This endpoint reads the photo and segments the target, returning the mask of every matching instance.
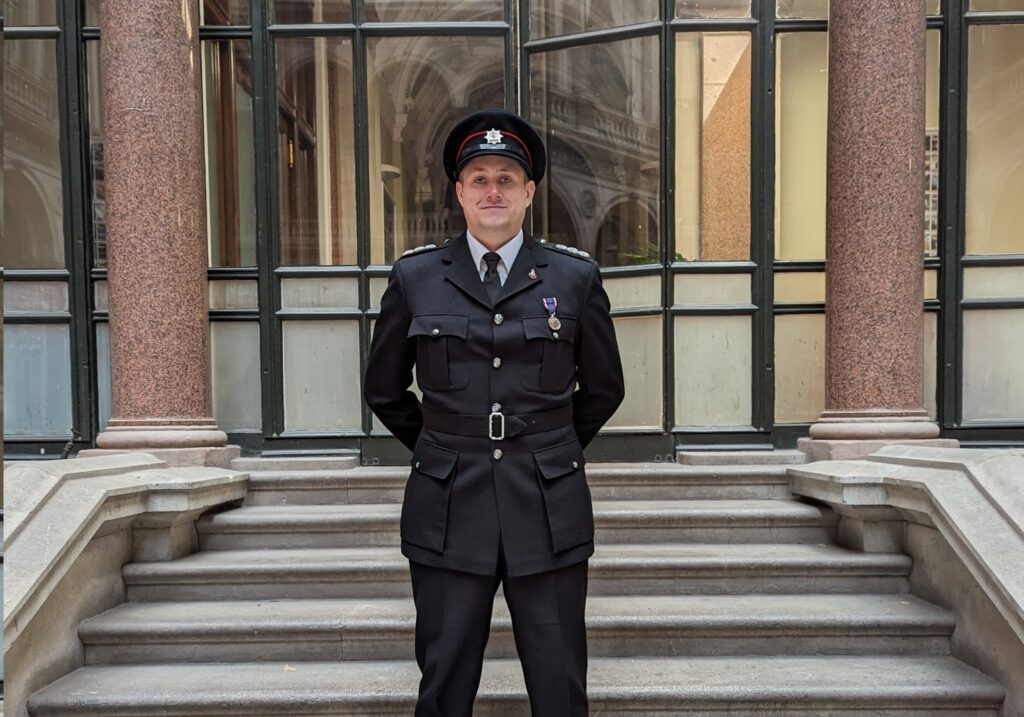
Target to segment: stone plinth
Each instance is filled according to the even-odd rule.
[[[925,95],[925,0],[869,0],[831,4],[829,23],[829,77],[827,207],[826,409],[801,446],[812,459],[866,456],[888,443],[935,439],[940,428],[929,420],[923,404],[923,223]]]
[[[98,448],[123,450],[186,449],[195,457],[195,448],[223,447],[228,439],[212,420],[209,373],[205,196],[197,3],[177,0],[104,0],[100,7],[103,32],[101,59],[104,117],[110,329],[113,412],[106,430],[96,439]]]

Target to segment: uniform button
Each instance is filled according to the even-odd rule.
[[[501,359],[497,357],[495,357],[492,362],[493,367],[498,369],[501,365]]]
[[[559,337],[559,336],[558,332],[553,332],[553,338],[558,339]]]
[[[499,403],[494,403],[491,408],[492,412],[499,412],[501,409],[501,404]]]
[[[574,469],[578,468],[578,462],[573,460],[572,465]]]
[[[420,461],[417,461],[414,467],[418,469],[420,466]]]
[[[432,335],[439,335],[440,331],[439,328],[434,328],[432,331]]]
[[[496,460],[500,460],[503,454],[501,449],[495,449],[493,452],[493,458]]]
[[[494,324],[499,325],[503,322],[504,318],[502,314],[499,313],[494,315]]]

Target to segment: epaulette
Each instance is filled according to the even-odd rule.
[[[439,248],[438,245],[432,243],[421,246],[412,248],[407,250],[402,253],[402,257],[414,254],[433,249]]]
[[[575,247],[568,246],[561,244],[551,244],[545,239],[539,239],[540,243],[547,248],[552,249],[556,249],[569,254],[574,255],[580,258],[590,258],[590,254]]]

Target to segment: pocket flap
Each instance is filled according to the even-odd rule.
[[[541,338],[553,341],[573,341],[576,321],[573,317],[559,315],[558,318],[561,325],[558,330],[554,330],[548,325],[549,315],[542,316],[522,317],[525,337],[531,339]]]
[[[461,339],[466,340],[468,333],[468,315],[438,314],[428,314],[424,315],[413,315],[407,337],[422,336],[455,336]]]
[[[412,467],[416,470],[439,480],[447,479],[452,472],[457,462],[458,452],[421,440],[415,447],[411,462]]]
[[[583,451],[577,439],[533,452],[534,457],[541,475],[546,479],[553,479],[580,469],[585,465]]]

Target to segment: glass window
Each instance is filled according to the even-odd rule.
[[[677,0],[676,7],[676,17],[689,19],[710,18],[726,18],[751,17],[751,0]]]
[[[625,399],[604,427],[604,432],[660,429],[663,425],[663,383],[662,379],[663,349],[663,318],[659,315],[654,316],[620,317],[613,319],[625,381]]]
[[[53,26],[57,24],[56,11],[56,0],[4,0],[4,23],[6,27],[23,26]]]
[[[660,258],[659,207],[660,148],[658,38],[652,36],[554,51],[531,57],[531,117],[547,144],[548,172],[538,189],[534,204],[534,232],[550,241],[583,248],[604,266],[655,263]]]
[[[1024,0],[970,0],[970,10],[975,11],[1024,11]]]
[[[938,256],[939,232],[939,202],[940,138],[939,100],[941,91],[940,84],[940,61],[941,39],[939,30],[929,30],[926,36],[926,105],[925,142],[925,227],[924,248],[926,256]]]
[[[1024,253],[1024,204],[1021,200],[1024,195],[1024,83],[1020,79],[1024,74],[1024,25],[971,26],[969,33],[966,140],[967,150],[966,181],[966,218],[965,237],[967,254],[997,254]]]
[[[776,94],[776,181],[775,204],[775,258],[781,260],[821,260],[825,258],[826,157],[828,62],[826,33],[786,33],[777,37]]]
[[[775,358],[774,362],[775,390],[775,424],[800,423],[809,423],[817,420],[825,406],[825,340],[826,318],[823,314],[781,314],[775,316]]]
[[[1024,351],[1024,310],[975,310],[963,311],[963,415],[966,420],[991,421],[1008,420],[1017,421],[1024,420],[1024,373],[1020,368],[1020,358]]]
[[[504,40],[500,37],[418,37],[414,38],[373,38],[367,42],[370,178],[371,264],[390,263],[406,249],[428,243],[435,243],[464,230],[461,208],[443,168],[441,153],[446,136],[458,120],[473,110],[504,105]]]
[[[751,42],[749,33],[688,33],[676,35],[676,127],[675,182],[676,260],[688,261],[745,260],[750,257],[750,150]]]
[[[357,321],[291,320],[282,323],[282,358],[284,378],[283,388],[286,430],[290,432],[329,432],[360,429],[361,421],[359,325]]]
[[[70,435],[72,426],[71,407],[70,329],[65,325],[6,324],[3,328],[4,388],[3,402],[4,431],[7,436],[29,438],[63,438]]]
[[[102,92],[100,66],[100,41],[91,41],[86,44],[87,103],[88,107],[89,141],[89,156],[90,208],[92,229],[93,263],[96,268],[106,267],[107,248],[105,214],[106,208],[105,201],[104,142]]]
[[[367,22],[405,23],[429,21],[436,22],[502,21],[503,17],[503,2],[499,0],[447,0],[443,2],[430,1],[388,0],[367,0],[365,10]]]
[[[252,95],[252,61],[249,42],[241,40],[229,41],[203,42],[203,92],[205,132],[208,254],[210,266],[252,266],[256,265],[255,174]]]
[[[207,25],[248,25],[250,21],[250,0],[204,0],[201,4],[201,10],[200,23]]]
[[[352,23],[351,0],[274,0],[273,15],[274,21],[281,24],[304,23]]]
[[[659,19],[658,0],[631,0],[627,2],[620,2],[616,0],[531,0],[530,36],[536,38],[556,36],[606,28],[622,26]]]
[[[751,318],[747,316],[679,316],[674,319],[675,369],[675,425],[694,427],[708,426],[729,427],[743,427],[751,425],[752,405],[752,341]]]
[[[351,39],[320,36],[316,38],[279,39],[277,47],[278,152],[282,265],[352,265],[357,263],[356,241],[352,58]]]
[[[8,40],[4,42],[4,70],[3,75],[4,181],[3,186],[5,229],[0,254],[0,264],[9,269],[64,268],[63,194],[60,155],[60,130],[57,89],[56,44],[54,40]]]
[[[828,12],[829,4],[828,0],[776,0],[776,7],[777,16],[781,18],[817,18],[824,19],[828,17]]]

